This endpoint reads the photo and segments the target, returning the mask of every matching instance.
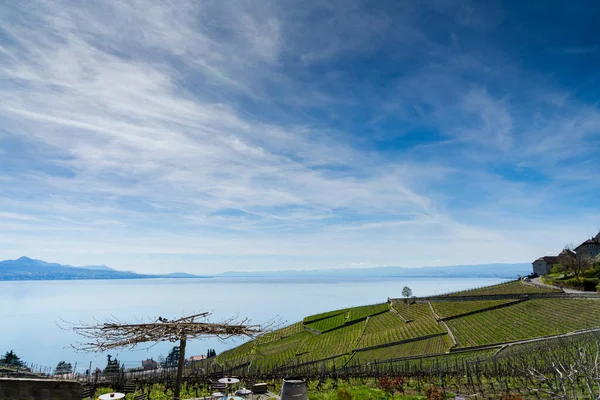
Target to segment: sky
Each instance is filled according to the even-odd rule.
[[[558,253],[566,244],[577,244],[600,229],[600,108],[600,30],[597,21],[600,5],[597,1],[374,1],[155,1],[115,0],[93,1],[0,1],[0,259],[29,257],[73,265],[105,264],[117,268],[149,273],[184,271],[195,273],[252,270],[342,268],[394,265],[407,267],[532,261],[539,256]]]

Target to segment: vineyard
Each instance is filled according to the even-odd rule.
[[[426,339],[418,340],[411,342],[395,345],[364,351],[357,351],[354,356],[352,361],[357,362],[369,362],[375,360],[382,360],[436,354],[440,354],[448,352],[452,344],[451,340],[446,333]]]
[[[561,293],[563,289],[557,288],[549,288],[530,285],[526,284],[519,280],[517,281],[512,281],[496,285],[462,291],[451,293],[445,296],[479,296],[502,295],[536,294],[541,293]]]
[[[383,344],[409,340],[431,335],[434,334],[442,334],[446,332],[443,326],[437,323],[433,317],[432,313],[428,309],[429,315],[407,322],[402,321],[398,316],[391,312],[384,313],[370,318],[357,348],[366,348]]]
[[[489,311],[451,320],[447,323],[457,337],[460,347],[469,347],[490,344],[496,344],[544,336],[555,335],[580,330],[598,327],[600,319],[600,300],[589,300],[537,299],[519,303],[512,306]]]
[[[219,355],[215,362],[223,368],[243,368],[248,371],[282,370],[321,362],[323,368],[347,368],[356,364],[405,359],[411,365],[431,363],[433,359],[457,362],[471,356],[488,356],[499,351],[504,344],[554,336],[589,329],[600,328],[600,299],[578,299],[554,294],[561,290],[528,285],[518,280],[497,285],[443,295],[434,298],[403,300],[390,300],[386,303],[337,310],[308,316],[302,321],[267,334]],[[548,293],[553,296],[529,298],[522,295]],[[501,294],[501,299],[486,297]]]
[[[442,319],[454,317],[491,308],[513,303],[517,300],[508,299],[510,300],[479,300],[459,302],[446,302],[442,301],[438,302],[431,302],[432,305],[437,315]]]

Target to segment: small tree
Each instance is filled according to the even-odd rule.
[[[173,367],[178,365],[178,363],[180,355],[180,347],[178,346],[174,346],[170,351],[166,358],[165,362],[165,366],[168,367]]]
[[[407,286],[405,286],[402,290],[402,296],[405,297],[405,303],[407,303],[409,298],[412,296],[412,290]]]
[[[14,368],[21,368],[25,367],[25,363],[15,354],[13,350],[9,350],[11,351],[6,352],[4,356],[0,359],[0,365],[1,365]]]
[[[577,278],[579,278],[583,272],[593,265],[593,258],[589,256],[582,254],[582,252],[574,253],[568,248],[566,248],[565,251],[569,252],[569,256],[563,257],[561,262],[568,270],[572,270]]]
[[[60,361],[55,369],[55,375],[71,374],[73,373],[73,369],[71,363],[67,363],[66,361]]]
[[[104,374],[110,374],[108,375],[118,374],[122,372],[122,369],[117,358],[112,359],[112,357],[109,353],[107,356],[107,365],[103,371]]]

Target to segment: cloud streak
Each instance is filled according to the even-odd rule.
[[[454,47],[420,21],[440,11],[410,7],[390,14],[378,7],[363,15],[364,4],[321,7],[308,3],[293,12],[280,3],[268,2],[108,2],[82,5],[50,0],[27,6],[15,3],[2,5],[1,90],[0,171],[0,225],[4,256],[28,255],[72,263],[103,263],[152,270],[164,268],[170,256],[201,273],[208,269],[240,269],[244,256],[261,258],[253,268],[297,266],[346,266],[359,262],[411,265],[428,264],[428,252],[451,263],[497,261],[508,248],[520,248],[505,261],[518,261],[535,253],[497,233],[511,229],[500,221],[481,225],[464,215],[467,208],[501,217],[507,210],[497,205],[504,195],[517,196],[509,208],[531,211],[522,198],[540,197],[537,204],[545,204],[553,188],[573,185],[561,172],[561,162],[589,163],[590,150],[576,145],[597,139],[599,120],[596,108],[568,98],[561,106],[532,107],[532,96],[499,89],[493,78],[519,68],[509,61],[493,67],[476,56],[482,49],[454,34]],[[361,69],[344,64],[353,57],[359,65],[394,47],[398,53],[397,61],[386,55],[380,67]],[[549,177],[545,183],[517,179],[524,165]],[[451,25],[469,26],[473,34],[486,26],[468,22],[459,7]],[[384,89],[376,89],[394,65],[405,69]],[[468,242],[485,250],[468,256],[460,255]],[[422,56],[421,65],[409,65],[403,51]],[[222,258],[197,268],[204,256]],[[153,253],[157,258],[136,262],[136,257]],[[408,249],[423,252],[418,256],[405,256]],[[524,217],[515,223],[526,227],[530,219]],[[518,86],[517,79],[508,79],[506,87]],[[526,107],[531,115],[523,115],[518,108]],[[498,242],[491,246],[487,238],[494,236]],[[486,17],[475,13],[469,21]],[[35,242],[36,255],[28,253]],[[504,59],[501,51],[493,59]]]

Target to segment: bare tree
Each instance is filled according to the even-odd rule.
[[[581,252],[575,252],[568,248],[568,245],[563,252],[567,254],[561,258],[561,262],[567,269],[571,269],[575,274],[578,278],[581,274],[583,272],[593,265],[593,260],[589,255],[585,255]]]

